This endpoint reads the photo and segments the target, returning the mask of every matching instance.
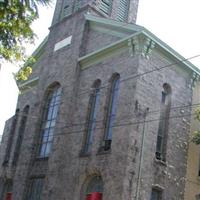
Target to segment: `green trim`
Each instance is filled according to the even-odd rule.
[[[151,39],[162,49],[175,58],[180,61],[181,61],[180,65],[181,63],[183,64],[193,71],[200,75],[200,69],[199,69],[193,64],[184,57],[177,52],[168,45],[161,40],[152,33],[146,29],[145,28],[143,32],[142,30],[142,34],[143,34],[147,37]]]
[[[140,34],[140,32],[138,33],[132,34],[132,35],[118,41],[111,44],[112,45],[107,45],[107,46],[89,54],[78,59],[79,64],[81,65],[81,69],[84,69],[91,66],[92,65],[112,56],[114,54],[122,52],[126,50],[127,50],[128,46],[128,39],[130,39],[134,37],[135,36]]]
[[[32,79],[31,79],[23,83],[18,85],[19,90],[22,92],[26,91],[31,89],[37,85],[39,80],[39,77],[37,77]]]
[[[85,19],[91,22],[94,22],[95,23],[104,25],[106,27],[111,28],[111,27],[116,29],[117,30],[125,31],[125,32],[129,31],[133,32],[131,33],[141,31],[145,28],[143,27],[138,25],[130,24],[122,22],[117,21],[110,19],[94,16],[90,14],[85,14]]]
[[[91,14],[85,14],[85,18],[94,26],[94,24],[101,26],[120,31],[124,31],[124,32],[132,30],[134,32],[138,32],[135,34],[133,34],[121,40],[96,51],[80,58],[78,60],[83,68],[89,67],[92,63],[96,63],[103,59],[103,55],[108,51],[110,56],[115,52],[111,53],[111,51],[115,49],[116,50],[115,46],[116,46],[120,47],[121,43],[125,43],[125,41],[131,38],[134,38],[140,35],[142,35],[150,39],[156,43],[156,46],[159,50],[159,48],[163,51],[168,54],[168,58],[170,56],[174,59],[178,61],[184,66],[191,70],[200,75],[200,69],[199,69],[194,65],[190,62],[188,61],[182,56],[165,43],[162,41],[152,33],[145,28],[141,26],[115,21],[111,19],[108,19],[90,15]],[[125,47],[128,48],[128,45]],[[118,51],[120,51],[119,48]]]
[[[126,30],[127,31],[120,29],[116,28],[115,26],[111,27],[103,24],[96,24],[93,22],[90,23],[90,28],[95,31],[96,31],[110,35],[115,36],[121,38],[127,37],[128,36],[134,33],[134,31]]]
[[[44,48],[48,40],[48,36],[46,36],[39,46],[37,48],[32,54],[33,57],[38,58],[41,56],[44,50]]]

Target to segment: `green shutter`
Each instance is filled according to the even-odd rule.
[[[81,7],[81,0],[76,0],[74,7],[74,11],[78,11]]]
[[[111,0],[101,0],[100,4],[99,9],[105,13],[106,14],[110,14],[111,6]]]
[[[62,18],[71,14],[72,12],[72,2],[69,0],[64,0],[63,2],[62,17]]]
[[[129,2],[130,4],[129,0],[120,0],[118,9],[117,14],[117,20],[122,21],[123,21],[127,20],[128,14]]]

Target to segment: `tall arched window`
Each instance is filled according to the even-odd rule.
[[[84,143],[83,153],[86,153],[90,151],[93,139],[93,135],[95,127],[96,117],[96,115],[98,107],[100,92],[100,88],[101,82],[100,80],[96,80],[93,86],[93,91],[91,95],[90,94],[89,107],[89,111],[87,123],[86,132],[85,145]]]
[[[15,149],[13,160],[12,164],[15,165],[17,164],[18,158],[20,154],[20,150],[24,134],[24,133],[26,126],[27,119],[29,111],[29,106],[27,105],[23,110],[22,114],[19,128],[18,132],[18,136]]]
[[[103,198],[103,182],[101,177],[99,176],[96,176],[92,177],[87,186],[85,196],[85,200],[102,200]]]
[[[9,135],[8,136],[8,140],[6,148],[5,157],[4,156],[3,166],[7,166],[9,161],[12,147],[13,143],[13,140],[17,125],[18,121],[19,114],[20,110],[18,109],[17,108],[15,114],[12,119],[12,123]]]
[[[157,159],[165,161],[166,159],[166,154],[167,136],[167,132],[169,120],[170,111],[171,101],[171,88],[169,84],[165,83],[163,86],[162,96],[161,101],[161,105],[160,118],[158,130],[157,140],[156,149],[156,157]]]
[[[54,132],[56,121],[58,111],[61,99],[61,88],[58,84],[53,87],[50,87],[47,99],[43,116],[41,136],[41,142],[39,152],[39,157],[43,158],[44,157],[48,157],[51,150],[53,139]]]
[[[105,138],[105,143],[104,150],[109,150],[111,147],[112,135],[112,131],[116,114],[117,106],[117,102],[119,89],[120,83],[120,76],[121,75],[117,74],[113,77],[111,87],[109,100],[108,105],[107,116],[106,121]]]

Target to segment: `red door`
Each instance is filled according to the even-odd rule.
[[[6,200],[12,200],[12,193],[10,192],[9,191],[6,195]]]
[[[97,192],[93,192],[93,193],[87,195],[86,200],[102,200],[102,193]]]

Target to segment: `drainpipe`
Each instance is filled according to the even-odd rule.
[[[142,141],[140,151],[139,166],[138,173],[137,182],[137,186],[136,191],[135,200],[138,200],[139,198],[140,191],[141,179],[142,166],[143,162],[144,150],[145,132],[145,129],[146,117],[149,110],[149,108],[147,107],[144,112],[143,128],[142,133]]]

